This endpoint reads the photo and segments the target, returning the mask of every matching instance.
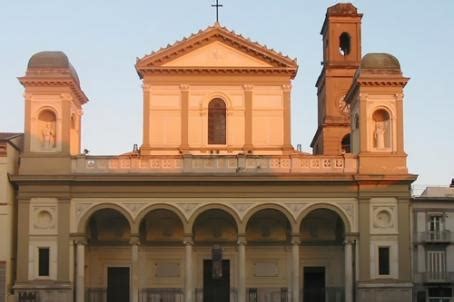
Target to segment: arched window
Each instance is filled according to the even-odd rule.
[[[208,144],[226,144],[226,107],[225,102],[221,99],[218,98],[211,100],[208,106]]]
[[[345,32],[344,32],[340,35],[339,40],[339,50],[341,55],[345,56],[349,54],[350,54],[351,48],[351,38],[349,34]]]
[[[374,127],[373,132],[373,144],[374,148],[379,149],[385,149],[391,147],[391,133],[390,116],[387,111],[382,109],[377,109],[373,114]]]
[[[351,153],[350,142],[350,134],[348,134],[344,136],[341,142],[341,148],[343,153]]]

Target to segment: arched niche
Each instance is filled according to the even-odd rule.
[[[230,214],[223,210],[219,209],[209,209],[198,215],[193,224],[193,238],[195,243],[202,244],[225,243],[236,243],[238,236],[238,228],[235,219]]]
[[[140,239],[143,244],[154,245],[165,244],[182,244],[184,236],[184,228],[183,223],[178,215],[173,211],[166,209],[154,209],[147,213],[141,220],[139,229]]]
[[[346,229],[342,217],[333,210],[324,208],[319,208],[313,210],[306,215],[301,222],[300,229],[301,239],[303,243],[310,244],[342,245],[345,237]]]
[[[387,110],[381,108],[374,111],[372,115],[373,125],[373,147],[378,150],[383,150],[391,148],[391,116]]]
[[[114,209],[108,208],[104,208],[96,211],[89,217],[86,228],[87,240],[89,244],[96,245],[114,245],[129,244],[131,230],[129,221],[122,213]]]
[[[57,118],[55,113],[51,110],[46,108],[42,110],[38,113],[38,130],[37,136],[39,139],[41,147],[46,150],[50,150],[56,147],[56,130]]]
[[[246,225],[246,237],[248,244],[282,244],[290,242],[291,234],[291,225],[285,214],[276,209],[267,208],[258,211],[251,216]]]

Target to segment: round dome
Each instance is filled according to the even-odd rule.
[[[42,51],[44,52],[39,52],[33,55],[30,59],[28,63],[28,71],[32,71],[38,69],[42,70],[45,69],[66,69],[74,78],[78,83],[79,81],[77,73],[74,68],[71,64],[66,54],[60,51]],[[56,73],[60,75],[59,71],[54,73]]]
[[[397,58],[390,54],[384,53],[369,53],[364,56],[361,61],[361,69],[385,69],[400,70],[400,64]]]

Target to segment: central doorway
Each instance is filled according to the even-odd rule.
[[[107,276],[107,302],[130,302],[130,267],[108,267]]]
[[[203,265],[204,273],[203,280],[203,302],[214,302],[212,301],[220,302],[229,302],[230,290],[230,265],[229,260],[222,260],[222,277],[218,278],[217,279],[213,278],[213,269],[212,260],[204,260]]]
[[[325,267],[304,267],[304,300],[302,301],[309,302],[325,302]]]

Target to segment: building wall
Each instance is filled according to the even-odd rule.
[[[6,151],[0,155],[0,228],[2,236],[0,247],[0,263],[4,268],[5,276],[0,276],[0,282],[2,288],[0,288],[0,301],[12,301],[11,288],[14,281],[15,271],[14,267],[15,263],[15,227],[16,219],[15,190],[8,178],[8,174],[12,174],[16,173],[18,166],[18,150],[9,143],[5,142],[3,145]],[[18,144],[21,138],[13,139],[13,143]],[[4,283],[1,282],[3,278]]]

